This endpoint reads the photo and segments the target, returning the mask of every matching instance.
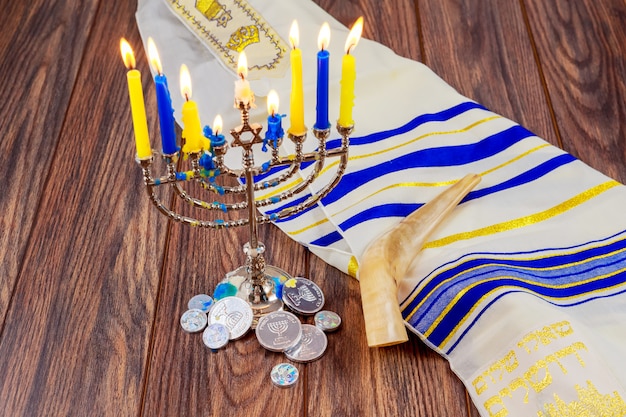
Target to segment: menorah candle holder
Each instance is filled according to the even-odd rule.
[[[159,211],[170,219],[192,226],[213,229],[225,229],[247,225],[249,229],[249,241],[243,247],[246,263],[232,271],[227,273],[221,283],[233,286],[236,290],[235,295],[247,301],[252,307],[256,323],[260,317],[273,311],[282,309],[283,303],[277,293],[278,277],[292,278],[290,274],[277,267],[265,264],[266,247],[258,238],[258,225],[289,217],[314,205],[334,188],[345,171],[348,160],[349,138],[354,127],[336,126],[341,138],[341,147],[327,150],[326,145],[331,129],[312,129],[317,141],[317,149],[311,152],[303,152],[303,146],[307,133],[297,135],[287,134],[295,148],[294,154],[279,157],[279,148],[283,141],[283,134],[275,138],[261,138],[262,125],[249,122],[250,102],[236,101],[235,105],[240,111],[242,124],[230,131],[233,139],[230,144],[213,136],[210,151],[193,152],[181,161],[179,151],[172,154],[161,154],[167,169],[166,175],[154,178],[152,172],[153,157],[138,160],[143,172],[144,181],[149,198]],[[156,188],[161,186],[172,187],[176,196],[200,210],[231,212],[246,212],[234,219],[203,220],[184,215],[166,206],[156,193]],[[317,179],[325,164],[327,158],[340,158],[335,173],[325,186],[300,203],[289,206],[271,214],[262,214],[257,208],[275,205],[303,192]],[[255,192],[280,186],[301,170],[302,163],[313,162],[313,169],[302,181],[270,198],[256,199]],[[211,202],[193,196],[184,189],[183,183],[196,180],[202,187],[201,192],[222,197],[231,194],[243,197],[233,203],[215,201]],[[237,147],[242,147],[241,168],[232,168],[227,165],[224,158],[228,150]],[[270,160],[260,165],[255,162],[254,147],[272,148]],[[287,166],[286,171],[255,183],[255,177],[279,166]],[[218,185],[218,177],[231,177],[239,180],[235,186]],[[190,169],[185,171],[178,170],[184,162]]]

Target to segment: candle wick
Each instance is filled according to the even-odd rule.
[[[241,72],[240,71],[239,76],[241,79],[241,80],[245,80],[245,77],[243,73]]]
[[[189,101],[189,97],[188,93],[185,93],[184,96],[185,96],[185,100],[188,101]]]

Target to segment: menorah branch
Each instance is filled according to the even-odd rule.
[[[336,126],[341,138],[341,147],[328,150],[326,145],[331,129],[312,129],[317,142],[316,150],[309,152],[303,151],[307,133],[296,135],[289,134],[288,139],[293,143],[294,153],[284,156],[279,156],[279,147],[283,142],[283,136],[272,136],[270,140],[261,138],[262,125],[248,121],[250,105],[240,102],[238,108],[241,113],[241,124],[230,131],[233,140],[229,143],[224,140],[215,140],[215,135],[211,136],[211,148],[183,154],[179,151],[162,156],[165,167],[165,174],[156,178],[152,176],[153,157],[140,160],[146,191],[151,201],[160,212],[172,220],[197,227],[216,229],[247,226],[249,231],[249,241],[244,246],[245,264],[226,275],[223,284],[232,286],[236,294],[250,303],[257,318],[271,311],[282,308],[282,301],[276,297],[276,276],[289,277],[287,273],[265,263],[265,246],[258,239],[258,225],[290,217],[311,207],[324,198],[339,182],[347,167],[349,142],[353,127]],[[167,184],[178,199],[203,212],[215,212],[212,219],[185,215],[163,203],[155,189]],[[327,160],[337,158],[335,169],[324,186],[299,203],[289,203],[289,199],[301,194],[319,179]],[[225,157],[229,149],[241,147],[241,165],[235,167],[227,165]],[[286,184],[302,171],[303,164],[312,164],[307,175],[284,189]],[[269,159],[261,163],[256,161],[259,156],[258,148],[262,146],[267,151],[267,143],[272,150]],[[283,201],[286,205],[271,213],[261,213],[257,210],[275,206]],[[186,184],[198,183],[201,187],[192,194]],[[226,184],[226,178],[234,178],[239,181],[238,185]],[[199,192],[208,193],[215,201],[195,195]],[[272,196],[259,198],[255,195],[260,191]],[[256,180],[261,174],[267,178]],[[280,190],[271,195],[272,189]],[[223,198],[231,195],[230,201]]]

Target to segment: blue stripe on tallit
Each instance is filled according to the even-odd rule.
[[[587,243],[586,246],[597,245],[592,247],[579,246],[559,249],[566,253],[549,255],[547,249],[517,254],[491,254],[499,257],[466,258],[477,254],[469,254],[457,260],[468,259],[463,262],[437,274],[431,273],[429,282],[416,294],[411,294],[412,301],[403,307],[403,316],[418,332],[425,333],[459,292],[476,284],[463,295],[441,320],[427,338],[433,345],[440,346],[448,338],[453,330],[472,310],[476,309],[471,321],[465,324],[465,330],[454,338],[454,343],[446,350],[450,353],[467,332],[490,305],[505,294],[520,292],[531,294],[543,299],[548,303],[564,307],[575,305],[606,296],[609,288],[626,284],[626,239],[609,242],[613,237],[625,234],[624,231],[603,240]],[[476,305],[484,295],[491,291],[500,289],[503,291],[483,306]],[[503,256],[526,256],[531,253],[535,255],[534,259],[501,258]],[[413,312],[424,296],[428,298],[417,311]],[[557,288],[547,288],[540,284],[549,284]],[[580,249],[572,252],[572,248]],[[446,266],[436,268],[440,270]]]
[[[562,154],[547,161],[519,175],[501,183],[493,186],[484,188],[470,192],[461,202],[465,202],[507,189],[522,185],[533,181],[551,172],[560,167],[576,160],[577,159],[570,154]]]
[[[547,161],[515,177],[496,185],[482,189],[470,192],[460,203],[461,205],[465,202],[528,183],[533,181],[551,172],[560,167],[576,160],[571,154],[562,154]],[[385,204],[366,209],[358,213],[338,225],[341,230],[345,231],[366,221],[377,218],[396,217],[406,217],[424,204]],[[332,233],[333,237],[329,235],[324,236],[312,242],[312,244],[323,246],[327,246],[336,242],[341,239],[341,235],[337,233]],[[325,199],[321,200],[325,203]]]
[[[476,143],[467,145],[451,146],[424,149],[400,156],[394,159],[386,161],[378,165],[344,175],[336,186],[327,196],[322,199],[323,204],[327,205],[331,204],[350,192],[372,180],[388,174],[413,168],[451,166],[463,165],[492,156],[502,151],[533,134],[519,125],[515,125],[505,130],[490,136]],[[274,209],[275,213],[294,204],[288,204]]]
[[[373,133],[365,136],[350,138],[350,146],[356,146],[370,144],[395,136],[407,133],[423,124],[430,122],[439,122],[448,120],[470,110],[476,109],[487,110],[484,106],[474,102],[464,102],[440,112],[423,114],[416,117],[404,125],[393,129]],[[287,166],[280,166],[272,169],[265,173],[255,176],[255,182],[261,181],[266,178],[275,175],[281,171],[287,169]],[[341,147],[341,139],[338,138],[327,141],[326,148],[329,150]],[[308,162],[301,165],[301,169],[304,169],[314,162]]]
[[[428,340],[436,346],[440,345],[469,310],[475,306],[475,302],[486,293],[492,290],[500,288],[504,289],[513,287],[507,292],[521,292],[534,295],[553,305],[564,307],[580,304],[602,296],[607,296],[600,291],[616,286],[626,284],[626,271],[621,271],[612,276],[577,286],[559,290],[536,286],[518,280],[508,279],[483,283],[472,289],[458,302],[454,306],[428,337]],[[594,292],[600,293],[574,303],[551,301],[544,297],[563,298],[574,296],[583,296]],[[621,263],[622,268],[626,268],[626,260]]]
[[[469,326],[462,332],[460,334],[454,343],[446,350],[446,354],[450,354],[457,346],[479,319],[489,308],[494,303],[504,296],[513,293],[525,292],[518,290],[511,290],[499,294],[492,300],[474,317]],[[594,300],[616,296],[626,292],[626,288],[617,292],[603,293],[590,297],[585,298],[584,300],[569,304],[558,304],[547,301],[551,304],[560,307],[568,307],[585,303]],[[541,299],[538,295],[532,294],[533,295]]]
[[[323,200],[324,204],[328,205],[338,200],[343,196],[370,181],[388,174],[414,168],[433,167],[444,167],[464,165],[490,157],[499,153],[522,140],[534,134],[517,124],[511,127],[472,144],[424,149],[402,155],[394,159],[388,160],[378,165],[344,175],[338,184]]]
[[[463,262],[470,262],[478,257],[507,256],[524,256],[541,254],[558,251],[562,253],[558,256],[566,256],[567,253],[573,252],[578,253],[574,250],[584,250],[584,248],[593,245],[599,246],[604,242],[610,241],[626,234],[626,230],[622,230],[610,236],[580,244],[563,247],[542,248],[519,252],[512,253],[490,252],[473,252],[465,254],[443,264],[436,268],[428,274],[416,284],[416,288],[436,274],[443,274],[447,272],[437,272],[440,271],[448,271],[448,268],[456,268],[452,266]],[[400,304],[404,304],[411,298],[413,298],[414,291],[402,300]],[[457,269],[457,273],[467,269],[467,268]],[[498,258],[486,258],[492,261]],[[446,275],[448,277],[454,275],[454,273]],[[540,258],[540,256],[536,256],[534,259]],[[465,258],[470,260],[463,261]]]
[[[396,136],[407,133],[423,124],[431,122],[439,122],[446,121],[463,113],[473,109],[488,110],[483,106],[474,102],[464,102],[450,108],[437,113],[430,113],[419,115],[404,125],[393,129],[377,132],[361,137],[356,137],[350,138],[350,146],[356,146],[370,144]],[[338,148],[341,146],[341,139],[335,139],[327,142],[327,149]]]
[[[509,258],[505,259],[493,258],[477,258],[471,259],[444,271],[432,277],[418,292],[411,295],[413,301],[404,307],[411,312],[421,300],[443,282],[453,279],[458,280],[470,271],[474,271],[483,270],[494,265],[500,270],[517,271],[523,271],[523,275],[533,275],[538,278],[553,279],[560,276],[565,277],[578,274],[583,270],[583,264],[573,267],[566,271],[562,269],[554,269],[561,266],[572,264],[600,256],[610,252],[626,249],[626,240],[619,240],[611,244],[582,250],[576,252],[556,255],[547,257],[530,259],[519,259]],[[585,267],[596,267],[594,262],[586,262]],[[538,270],[533,272],[526,271],[529,267]],[[423,318],[419,316],[415,319],[420,322]],[[512,254],[502,254],[507,256]],[[602,262],[602,260],[595,261]]]

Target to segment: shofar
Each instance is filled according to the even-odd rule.
[[[408,216],[392,229],[371,243],[364,252],[358,271],[360,283],[362,302],[368,345],[372,347],[381,347],[406,342],[408,338],[406,327],[400,311],[397,295],[398,285],[405,275],[409,267],[432,232],[458,204],[480,181],[480,175],[469,174]]]

